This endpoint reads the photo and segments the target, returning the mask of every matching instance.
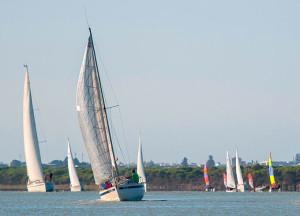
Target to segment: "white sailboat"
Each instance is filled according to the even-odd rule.
[[[233,173],[232,168],[231,161],[228,150],[227,153],[226,169],[227,183],[226,192],[234,192],[236,191],[236,187]]]
[[[26,69],[25,82],[24,87],[23,110],[23,123],[24,145],[25,156],[26,162],[28,179],[27,188],[28,192],[44,192],[53,191],[54,187],[54,184],[52,180],[48,181],[43,178],[43,172],[41,160],[38,140],[35,121],[34,113],[31,94],[30,84],[28,72],[28,65],[23,65]]]
[[[84,189],[83,184],[80,184],[80,182],[75,168],[72,154],[69,140],[68,138],[68,168],[70,180],[70,189],[72,192],[79,191],[83,191]]]
[[[139,177],[139,183],[143,183],[144,184],[145,192],[147,191],[147,183],[144,169],[144,165],[142,152],[141,135],[140,133],[139,138],[139,147],[137,161],[137,173]]]
[[[133,182],[130,178],[129,180],[124,177],[119,177],[118,169],[115,158],[109,125],[107,115],[103,91],[101,84],[92,36],[91,30],[89,27],[89,37],[82,64],[78,82],[76,98],[76,103],[78,114],[78,118],[83,138],[90,160],[94,176],[95,182],[99,187],[100,191],[99,194],[101,200],[110,201],[114,200],[123,201],[134,201],[141,200],[144,195],[144,184]]]
[[[240,165],[238,154],[238,150],[236,147],[236,167],[237,183],[237,191],[242,192],[246,191],[245,190],[242,174],[241,170]]]

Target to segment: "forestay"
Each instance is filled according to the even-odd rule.
[[[35,120],[33,107],[32,103],[32,99],[29,78],[28,69],[26,65],[26,72],[24,88],[23,111],[23,125],[24,143],[25,155],[27,170],[27,174],[31,182],[38,181],[43,181],[43,174],[41,160],[39,147],[37,134]]]
[[[103,95],[99,75],[93,42],[91,33],[90,33],[82,64],[78,82],[76,100],[78,114],[78,118],[82,134],[84,140],[91,164],[95,180],[95,183],[99,185],[113,178],[113,165],[116,166],[113,155],[113,150],[111,150],[111,142],[107,119]]]

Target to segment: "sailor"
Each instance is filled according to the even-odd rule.
[[[53,175],[51,171],[49,171],[49,177],[51,183],[52,181],[52,177]]]
[[[136,174],[135,169],[132,169],[132,180],[136,183],[140,182],[139,181],[139,177],[137,173]]]

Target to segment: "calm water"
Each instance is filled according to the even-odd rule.
[[[300,215],[300,193],[285,192],[277,193],[236,193],[214,192],[149,192],[144,196],[144,201],[138,202],[104,202],[98,201],[98,192],[64,192],[42,193],[14,192],[0,192],[0,215],[161,215],[255,215]]]

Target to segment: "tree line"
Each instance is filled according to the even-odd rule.
[[[168,168],[161,168],[157,167],[151,168],[146,167],[145,170],[149,190],[163,190],[167,191],[174,190],[198,190],[200,191],[205,189],[205,185],[202,167],[190,167]],[[300,166],[283,167],[275,166],[274,169],[275,181],[281,185],[283,191],[300,191]],[[27,183],[27,174],[26,167],[0,167],[0,185],[21,185]],[[255,186],[270,185],[268,166],[257,165],[241,167],[244,181],[248,183],[248,173],[252,174]],[[227,171],[225,167],[208,167],[208,172],[210,183],[217,190],[226,190],[223,181],[223,173]],[[47,176],[50,170],[53,174],[53,177],[56,185],[60,185],[69,184],[69,178],[67,165],[63,167],[51,168],[44,168],[44,172]],[[91,167],[90,168],[77,167],[76,169],[79,177],[85,185],[93,185],[95,184]],[[131,174],[131,168],[119,168],[119,175],[130,176]],[[233,166],[234,176],[235,174],[235,169]]]

